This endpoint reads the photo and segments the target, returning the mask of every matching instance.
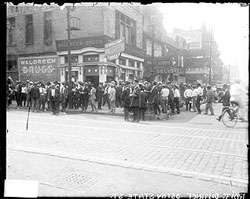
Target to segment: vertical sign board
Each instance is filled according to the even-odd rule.
[[[112,41],[109,43],[105,44],[104,51],[105,49],[105,56],[106,56],[108,60],[114,60],[116,59],[121,55],[119,54],[125,51],[125,44],[124,39],[118,39],[113,41]]]
[[[58,56],[42,56],[40,57],[28,57],[18,58],[19,77],[20,81],[24,82],[24,81],[28,80],[35,81],[40,81],[45,83],[49,81],[59,81],[59,65]]]

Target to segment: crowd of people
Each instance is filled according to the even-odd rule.
[[[187,112],[188,111],[194,111],[201,115],[201,104],[206,104],[205,113],[203,114],[208,114],[208,109],[212,115],[214,115],[213,104],[219,98],[215,89],[210,86],[206,86],[199,83],[193,85],[189,84],[179,84],[171,82],[162,83],[162,82],[135,81],[133,82],[126,81],[120,82],[113,81],[109,83],[104,83],[100,82],[98,86],[94,86],[94,84],[90,82],[81,82],[73,83],[71,91],[70,93],[68,83],[52,82],[42,83],[44,82],[34,82],[27,80],[27,82],[23,82],[17,81],[16,84],[7,83],[7,107],[11,104],[12,100],[16,100],[17,108],[24,107],[30,107],[32,112],[51,111],[56,115],[60,112],[68,112],[70,99],[72,103],[72,109],[81,109],[82,112],[86,112],[90,106],[92,112],[98,112],[98,110],[102,110],[103,106],[107,106],[110,111],[113,115],[118,107],[124,109],[124,118],[127,122],[130,112],[133,113],[133,121],[138,122],[141,120],[145,120],[145,114],[148,107],[152,108],[156,120],[161,114],[180,114],[180,106],[184,105]]]

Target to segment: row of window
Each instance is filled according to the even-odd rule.
[[[83,55],[83,62],[99,62],[99,55]],[[77,55],[71,55],[71,63],[79,63],[79,56]],[[129,59],[128,64],[129,67],[135,67],[136,65],[135,66],[136,62],[135,64],[136,61],[132,60]],[[119,64],[122,65],[126,66],[126,59],[122,58],[119,58]],[[68,63],[68,56],[64,56],[64,63]],[[142,63],[137,61],[137,68],[140,68],[140,64],[140,63]],[[111,62],[115,63],[115,59],[114,61]]]
[[[48,12],[44,12],[44,44],[48,46],[52,44],[52,12],[50,11]],[[29,15],[25,15],[25,43],[28,44],[32,45],[34,42],[34,34],[33,15],[31,14]],[[8,39],[9,45],[11,45],[15,43],[15,17],[12,17],[8,19],[9,25],[8,30]]]

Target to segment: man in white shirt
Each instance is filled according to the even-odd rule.
[[[199,82],[197,85],[197,90],[196,103],[196,107],[199,115],[200,113],[201,115],[200,102],[202,100],[203,92],[203,88],[202,90],[201,85]]]
[[[191,99],[192,101],[193,92],[190,85],[189,84],[184,92],[184,95],[186,107],[186,111],[191,111],[191,106],[192,102]]]
[[[180,92],[177,85],[175,85],[174,88],[174,104],[177,110],[177,114],[181,113],[180,112],[179,107],[179,102],[180,104],[179,100],[180,96]]]
[[[163,84],[163,88],[161,90],[161,101],[162,111],[163,113],[167,113],[167,106],[168,102],[169,90],[165,84]]]

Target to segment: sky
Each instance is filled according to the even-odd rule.
[[[216,4],[210,3],[164,3],[160,4],[159,8],[164,15],[163,25],[168,33],[172,33],[174,27],[179,28],[185,30],[200,28],[204,21],[207,28],[213,28],[214,34],[214,38],[218,45],[220,52],[220,57],[225,65],[231,65],[238,64],[239,67],[240,77],[244,82],[248,82],[248,78],[249,41],[249,7],[243,7],[236,3],[223,3],[225,4],[217,3]]]

